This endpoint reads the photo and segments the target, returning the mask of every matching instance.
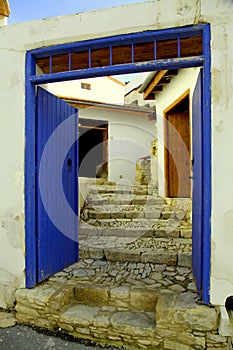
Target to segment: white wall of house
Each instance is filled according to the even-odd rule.
[[[55,95],[60,96],[64,96],[70,98],[75,98],[92,101],[108,103],[119,104],[124,104],[124,99],[125,85],[119,81],[111,77],[97,77],[99,78],[94,78],[78,80],[48,84],[48,90]],[[89,84],[91,90],[81,88],[81,83]]]
[[[0,26],[7,25],[8,20],[6,16],[0,15]]]
[[[0,69],[0,94],[1,108],[0,131],[0,155],[1,163],[0,186],[1,199],[0,204],[0,235],[1,239],[0,252],[0,306],[6,306],[11,303],[7,300],[8,288],[24,287],[25,275],[25,242],[24,182],[25,122],[25,51],[35,48],[120,34],[195,24],[201,22],[211,22],[211,47],[212,51],[211,64],[212,80],[211,84],[212,94],[212,180],[211,257],[211,283],[210,290],[211,302],[215,304],[224,304],[226,297],[233,294],[233,275],[232,264],[233,238],[233,188],[232,184],[233,164],[232,160],[233,138],[233,120],[232,116],[233,104],[232,92],[233,80],[232,70],[233,56],[233,33],[232,29],[233,15],[232,3],[228,0],[157,0],[148,2],[97,11],[56,18],[0,27],[1,64]]]
[[[104,120],[108,121],[109,132],[108,151],[108,159],[109,163],[108,168],[109,173],[108,176],[109,181],[113,181],[117,183],[124,180],[129,184],[135,184],[136,182],[135,178],[136,174],[136,161],[141,157],[150,155],[151,142],[155,137],[155,122],[148,120],[146,113],[137,113],[128,111],[112,110],[107,111],[102,109],[98,109],[89,107],[91,108],[79,109],[79,114],[80,118],[100,120]],[[91,151],[89,155],[91,157]]]
[[[132,104],[136,102],[139,106],[144,106],[146,105],[150,107],[154,107],[155,105],[155,101],[153,100],[146,100],[146,102],[143,98],[143,94],[139,93],[139,90],[142,84],[145,80],[149,73],[148,72],[144,72],[142,73],[138,73],[133,80],[130,81],[125,87],[125,103],[128,104]]]

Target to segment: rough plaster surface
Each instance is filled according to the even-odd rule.
[[[212,174],[213,202],[211,223],[213,247],[211,261],[211,286],[210,290],[211,302],[223,305],[228,294],[233,294],[233,288],[228,279],[232,280],[232,259],[233,241],[229,235],[229,228],[233,225],[232,218],[227,213],[233,209],[232,176],[233,169],[232,160],[233,121],[232,116],[233,104],[232,93],[233,77],[232,73],[233,49],[233,36],[232,27],[233,15],[232,0],[156,0],[150,2],[124,6],[68,16],[48,19],[8,26],[0,27],[0,50],[2,63],[0,67],[0,90],[1,110],[0,133],[0,154],[1,164],[0,187],[1,194],[0,213],[0,221],[7,223],[7,227],[0,228],[0,236],[4,243],[0,248],[0,267],[7,268],[10,259],[11,263],[11,271],[24,285],[24,247],[19,247],[20,242],[24,242],[24,231],[21,227],[15,228],[15,216],[24,216],[24,155],[25,139],[24,135],[25,111],[25,88],[24,84],[25,68],[25,52],[30,49],[51,45],[114,35],[141,31],[151,29],[166,28],[194,24],[202,21],[211,23],[212,75],[212,139],[213,143],[212,156]],[[9,236],[17,231],[19,236],[13,245]]]

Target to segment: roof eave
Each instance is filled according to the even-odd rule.
[[[1,15],[5,17],[9,17],[10,13],[10,7],[8,1],[9,0],[0,0],[0,15]]]

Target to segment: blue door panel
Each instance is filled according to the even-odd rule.
[[[202,295],[203,264],[203,127],[202,129],[203,121],[203,115],[202,92],[202,79],[203,71],[201,68],[198,78],[194,92],[193,96],[192,111],[192,124],[193,146],[193,182],[192,205],[193,206],[192,213],[192,266],[194,279],[200,296]]]
[[[38,171],[36,185],[36,208],[37,216],[36,220],[37,232],[37,282],[40,282],[49,276],[61,270],[65,267],[77,261],[78,255],[77,223],[78,201],[77,152],[77,145],[76,141],[68,150],[63,150],[69,143],[69,139],[77,140],[77,110],[63,101],[52,95],[42,88],[38,87],[37,100],[37,133],[36,148],[37,167]],[[74,215],[69,217],[65,209],[64,200],[64,196],[68,204],[72,209]],[[62,191],[59,190],[60,183],[62,183]],[[63,166],[58,165],[64,161]],[[66,153],[65,159],[64,152]]]

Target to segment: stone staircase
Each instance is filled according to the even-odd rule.
[[[18,290],[16,294],[16,309],[18,322],[49,329],[100,343],[127,349],[179,349],[183,350],[200,349],[210,349],[218,344],[220,348],[224,348],[224,340],[217,334],[218,320],[218,311],[200,304],[192,278],[191,265],[191,228],[189,203],[184,200],[177,202],[157,197],[155,189],[144,186],[130,187],[106,184],[91,186],[85,205],[82,211],[79,229],[80,257],[78,262],[66,268],[35,288]]]
[[[190,217],[190,199],[176,199],[174,200],[157,197],[156,190],[147,186],[137,186],[95,185],[90,188],[90,192],[86,199],[86,203],[81,213],[81,221],[79,227],[80,255],[83,258],[98,258],[112,261],[165,264],[175,266],[191,267],[191,241],[192,233]]]
[[[130,187],[106,184],[92,186],[81,214],[79,231],[80,257],[78,262],[51,277],[46,281],[31,289],[21,289],[16,292],[16,314],[18,322],[48,329],[109,346],[113,349],[170,349],[174,350],[209,349],[228,349],[227,338],[219,335],[218,330],[219,310],[201,304],[192,279],[191,262],[191,229],[189,203],[183,199],[179,203],[158,197],[155,190],[144,186]]]

